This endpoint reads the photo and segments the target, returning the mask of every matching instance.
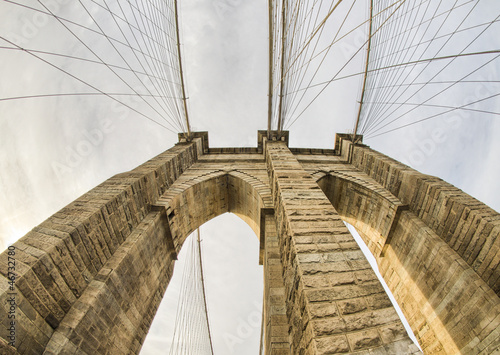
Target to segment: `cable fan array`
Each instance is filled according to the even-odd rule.
[[[25,23],[15,21],[11,28],[7,23],[0,35],[0,49],[4,51],[16,51],[45,64],[47,70],[55,69],[59,74],[65,90],[57,92],[29,92],[27,87],[17,95],[0,98],[1,101],[66,96],[105,96],[140,116],[173,133],[190,132],[180,50],[179,22],[177,0],[165,1],[152,0],[144,1],[80,0],[70,3],[38,0],[18,1],[5,0],[2,5],[3,10],[16,14],[22,11]],[[35,36],[48,38],[42,45],[34,40]],[[70,85],[73,92],[66,91]],[[51,40],[56,35],[57,41]],[[32,18],[33,22],[25,21]]]
[[[370,19],[359,15],[366,12],[364,3],[360,1],[287,0],[269,0],[269,18],[270,42],[269,55],[270,71],[268,128],[280,130],[288,128],[302,116],[330,85],[334,82],[361,76],[363,72],[354,65],[360,59],[367,41],[355,47],[354,51],[345,51],[346,44],[356,43],[356,37],[369,23]],[[386,5],[382,12],[392,16],[402,1],[402,0]]]
[[[196,239],[193,233],[189,238],[188,253],[184,267],[182,279],[173,338],[169,354],[173,355],[188,354],[202,355],[205,354],[214,355],[211,338],[206,300],[203,273],[200,234],[199,228],[196,233]]]
[[[333,95],[328,91],[334,82],[341,88],[350,78],[361,78],[360,107],[354,130],[368,138],[388,133],[430,119],[459,111],[466,117],[494,117],[500,114],[495,101],[500,94],[498,69],[500,52],[500,44],[498,39],[500,4],[489,1],[463,0],[418,1],[396,0],[372,0],[370,7],[358,1],[286,0],[269,0],[269,7],[269,98],[268,129],[288,129],[301,117],[308,116],[307,111],[320,99]],[[359,32],[363,32],[363,39],[359,42]],[[358,15],[368,12],[363,18]]]
[[[500,55],[499,42],[496,35],[499,30],[500,6],[488,1],[423,1],[406,1],[391,20],[387,18],[387,13],[381,12],[387,1],[373,1],[370,46],[361,109],[359,115],[358,133],[364,134],[368,137],[374,137],[444,115],[450,116],[459,112],[469,118],[494,117],[500,115],[494,100],[500,95],[498,68]]]
[[[325,28],[325,24],[329,17],[342,1],[332,2],[313,0],[309,1],[293,0],[269,0],[269,35],[270,39],[269,50],[269,93],[268,130],[272,129],[283,130],[285,126],[285,120],[294,115],[297,109],[297,102],[302,101],[304,95],[299,95],[301,85],[309,79],[306,74],[310,74],[308,70],[314,60],[321,55],[323,60],[328,51],[321,51],[318,55],[318,42]],[[331,3],[326,7],[324,3]]]
[[[500,53],[498,36],[500,3],[486,0],[443,0],[437,1],[373,0],[369,3],[356,0],[269,0],[269,50],[268,129],[287,130],[299,119],[307,115],[315,103],[321,102],[324,120],[332,120],[337,108],[329,106],[324,97],[334,98],[331,87],[344,88],[344,83],[353,78],[362,78],[361,108],[356,121],[355,132],[374,137],[443,115],[461,112],[464,116],[493,117],[500,114],[495,101],[499,93],[498,57]],[[182,64],[178,0],[117,1],[111,0],[80,0],[70,3],[39,0],[16,1],[5,0],[0,3],[2,12],[21,11],[42,27],[47,39],[40,44],[33,41],[33,29],[19,21],[5,24],[0,36],[0,50],[20,53],[64,75],[66,81],[52,91],[32,89],[29,83],[0,101],[41,98],[103,96],[172,133],[184,132],[190,135],[187,96]],[[360,31],[364,33],[362,42],[358,40]],[[345,52],[346,45],[354,48]],[[55,34],[58,41],[50,41]]]

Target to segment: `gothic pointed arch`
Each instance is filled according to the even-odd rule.
[[[166,211],[175,247],[178,252],[185,239],[200,226],[211,219],[227,212],[233,213],[246,222],[254,231],[258,238],[260,237],[261,210],[271,208],[271,193],[269,188],[257,178],[248,173],[232,169],[205,171],[199,170],[195,167],[180,178],[174,183],[167,193],[160,197],[155,205],[158,207],[162,206]]]
[[[402,211],[405,207],[398,199],[374,180],[366,176],[361,178],[357,172],[337,171],[321,172],[313,174],[321,188],[343,220],[355,227],[372,253],[376,256],[381,255],[390,235],[391,229]]]

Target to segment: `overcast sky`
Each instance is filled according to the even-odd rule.
[[[4,249],[39,223],[74,199],[114,174],[129,170],[172,146],[177,140],[176,136],[105,97],[61,97],[0,102],[0,248]],[[182,2],[183,49],[189,94],[190,114],[193,130],[209,130],[210,146],[256,146],[257,130],[267,128],[267,5],[265,1],[221,0],[206,1],[188,0]],[[500,124],[497,117],[455,112],[412,127],[366,141],[371,146],[425,173],[441,177],[494,208],[500,211],[500,190],[498,186],[500,175]],[[217,354],[256,354],[261,328],[253,322],[254,312],[260,313],[262,300],[262,270],[258,263],[258,240],[248,226],[235,216],[225,214],[202,227],[209,307],[213,328],[214,344]],[[359,97],[360,79],[356,78],[332,86],[290,129],[290,146],[333,148],[334,134],[352,129]],[[24,95],[60,92],[82,92],[87,88],[49,66],[19,51],[0,50],[0,98]],[[1,35],[18,41],[21,46],[90,57],[57,23],[6,2],[0,2]],[[164,310],[159,313],[142,353],[155,355],[169,340],[177,296],[175,284],[166,292]],[[111,92],[122,88],[111,81],[103,68],[51,58],[69,70],[74,70],[87,80],[104,85]],[[470,97],[499,92],[498,83],[477,84],[465,93],[452,98],[459,102],[471,102]],[[78,2],[53,0],[51,4],[62,15],[77,19]],[[351,36],[338,49],[338,58],[348,58],[359,43],[359,37]],[[478,13],[475,19],[490,18],[489,12],[500,13],[499,4],[493,0],[482,0],[484,13]],[[482,74],[484,80],[499,80],[500,67],[497,61]],[[96,132],[101,133],[84,154],[78,154],[75,149]],[[496,32],[484,41],[499,49]],[[500,112],[499,100],[489,100],[488,109]],[[237,333],[243,323],[250,325],[247,333]],[[361,56],[351,70],[359,70],[363,64]],[[97,49],[105,45],[89,37]],[[132,107],[141,107],[139,103],[130,99]],[[361,9],[354,21],[366,13]],[[33,6],[38,6],[36,1],[26,1]],[[182,255],[176,270],[181,270]]]

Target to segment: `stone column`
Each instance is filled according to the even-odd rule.
[[[105,264],[70,310],[54,333],[45,349],[44,355],[61,354],[135,354],[139,352],[164,293],[173,273],[174,262],[176,255],[170,233],[165,211],[151,211]]]
[[[355,352],[375,349],[381,354],[398,354],[419,353],[417,349],[407,335],[391,303],[363,254],[328,199],[314,180],[303,168],[283,141],[266,141],[264,147],[272,191],[284,279],[286,310],[292,354],[325,354]]]
[[[288,321],[286,316],[285,295],[285,290],[283,282],[283,270],[280,259],[279,246],[276,228],[276,223],[273,214],[266,214],[261,217],[261,222],[265,223],[265,247],[263,264],[264,268],[264,312],[263,316],[264,322],[264,328],[265,350],[264,354],[269,355],[290,355],[290,346],[288,334]]]

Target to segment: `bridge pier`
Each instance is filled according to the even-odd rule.
[[[257,148],[209,148],[207,132],[197,132],[190,142],[183,142],[129,172],[116,175],[79,198],[49,218],[0,255],[0,298],[5,301],[15,291],[15,341],[10,345],[9,303],[4,302],[0,308],[0,352],[8,354],[78,354],[138,352],[172,274],[174,262],[186,238],[205,222],[223,213],[234,213],[245,221],[260,239],[261,249],[260,259],[264,266],[264,348],[266,354],[398,353],[417,353],[379,282],[344,223],[348,222],[356,228],[376,258],[381,271],[407,318],[424,352],[448,354],[462,353],[489,354],[500,349],[500,237],[500,216],[493,210],[440,179],[422,174],[361,144],[353,144],[347,135],[338,135],[335,149],[288,148],[287,134],[260,132]],[[9,285],[9,261],[15,256],[16,278]]]

